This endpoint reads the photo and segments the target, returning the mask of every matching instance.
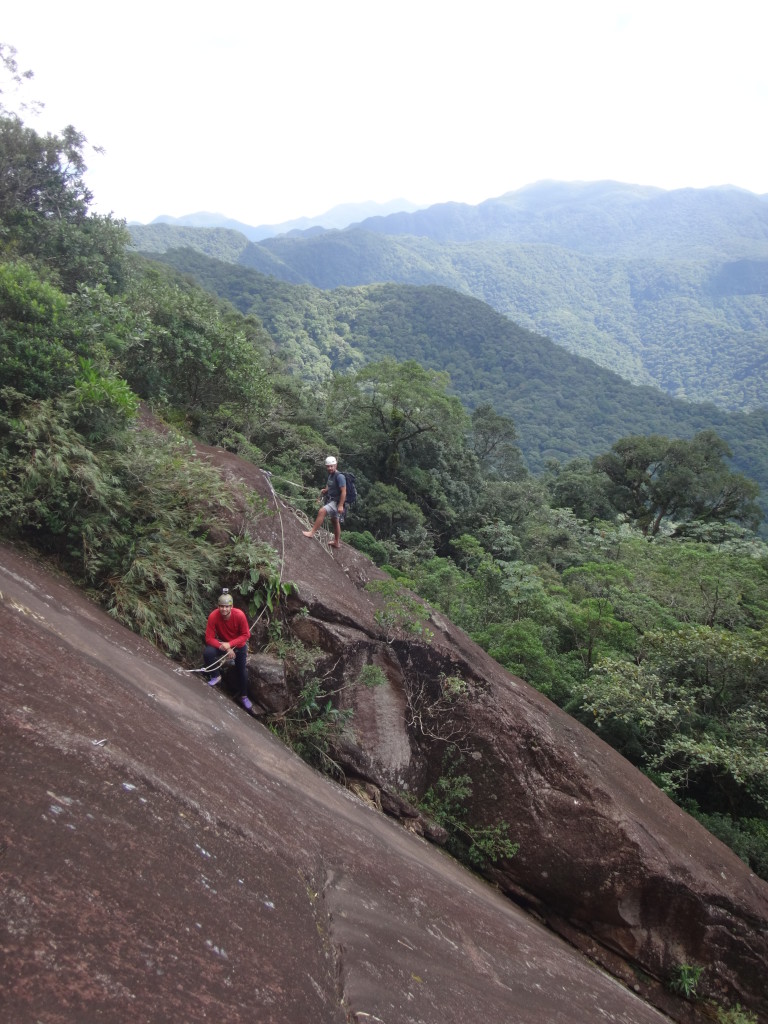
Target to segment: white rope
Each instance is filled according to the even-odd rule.
[[[284,526],[280,506],[280,502],[273,486],[270,473],[265,470],[261,470],[266,478],[272,496],[274,500],[280,524],[281,534],[281,544],[280,567],[279,580],[282,585],[285,562],[285,543]]]
[[[271,474],[262,468],[262,472],[266,478],[270,492],[274,501],[280,525],[281,547],[279,573],[279,583],[283,583],[285,564],[285,529],[281,509],[281,503],[272,483]],[[178,668],[174,671],[180,674],[208,674],[223,666],[226,661],[230,660],[226,652],[222,657],[210,665],[199,668],[191,669]],[[329,556],[333,558],[333,554],[329,540],[330,530],[327,523],[323,523],[321,542]],[[280,477],[281,481],[306,491],[311,491],[315,488],[308,488],[303,485]],[[265,613],[265,606],[249,627],[249,636],[253,631],[255,626]],[[304,523],[310,526],[308,517],[289,505],[301,524],[301,516],[304,515]]]
[[[281,552],[279,580],[282,584],[285,562],[285,548],[284,527],[278,498],[271,481],[268,471],[262,470],[265,476],[276,506],[281,528]],[[227,652],[210,665],[192,669],[177,668],[176,672],[180,674],[207,674],[223,666],[230,659]],[[265,606],[254,620],[249,629],[249,635],[251,635],[255,626],[267,610]]]

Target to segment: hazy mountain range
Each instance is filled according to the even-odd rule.
[[[280,234],[315,229],[341,229],[357,221],[377,216],[385,216],[398,212],[411,212],[419,209],[418,205],[404,199],[396,199],[385,203],[367,202],[355,204],[351,203],[337,206],[316,217],[302,217],[275,225],[264,225],[252,226],[217,213],[201,212],[185,215],[181,217],[159,216],[152,221],[151,225],[165,224],[177,227],[210,228],[224,228],[238,231],[251,241],[257,241]],[[132,223],[131,227],[140,226]]]
[[[658,387],[674,397],[717,403],[721,408],[746,411],[768,406],[768,198],[731,187],[670,191],[611,182],[569,183],[543,182],[473,206],[453,203],[371,217],[342,229],[295,232],[250,241],[242,231],[160,224],[131,228],[136,247],[151,254],[188,246],[222,261],[249,267],[282,281],[311,284],[323,289],[386,282],[442,285],[478,298],[516,322],[636,383]]]

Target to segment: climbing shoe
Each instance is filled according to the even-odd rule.
[[[212,677],[208,679],[208,685],[212,687],[217,685],[221,680],[222,676],[219,674],[217,674]]]
[[[253,705],[251,701],[247,696],[240,697],[240,702],[245,709],[250,712],[253,710]]]

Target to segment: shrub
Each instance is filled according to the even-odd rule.
[[[320,680],[313,676],[303,687],[295,704],[282,715],[270,722],[270,729],[285,743],[298,753],[302,759],[327,774],[341,776],[342,772],[332,755],[334,745],[341,739],[347,723],[353,714],[351,709],[340,710],[334,707],[332,700],[324,690]]]
[[[358,683],[372,688],[384,685],[387,681],[386,675],[380,667],[375,665],[365,665],[361,670],[358,677]]]
[[[422,797],[419,807],[448,831],[449,837],[447,848],[459,860],[473,868],[482,868],[497,861],[514,857],[520,846],[509,838],[509,824],[504,821],[485,826],[474,825],[469,822],[467,806],[473,791],[470,775],[460,772],[462,757],[455,747],[449,747],[443,761],[444,772]]]
[[[730,1009],[716,1008],[716,1021],[720,1024],[758,1024],[758,1019],[755,1015],[744,1009],[738,1003]]]
[[[381,566],[387,562],[389,553],[385,545],[375,539],[369,531],[357,532],[349,531],[345,531],[345,538],[348,544],[369,557],[376,565]]]
[[[703,972],[703,967],[684,963],[676,966],[671,973],[668,984],[671,991],[693,1001],[697,996],[697,988]]]

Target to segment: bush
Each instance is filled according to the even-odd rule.
[[[285,743],[293,749],[309,764],[330,775],[343,775],[332,755],[334,746],[342,737],[347,723],[353,714],[352,709],[341,710],[334,707],[332,700],[324,690],[320,680],[313,676],[303,687],[295,704],[282,715],[270,721],[270,729]]]
[[[689,1000],[697,999],[697,989],[704,969],[700,966],[682,963],[676,966],[671,973],[668,984],[671,991]]]
[[[348,544],[364,554],[368,557],[378,566],[382,566],[388,561],[389,553],[387,549],[381,542],[377,541],[369,531],[359,532],[345,531],[345,539]]]
[[[56,556],[73,578],[96,589],[111,615],[173,655],[198,653],[209,603],[235,552],[229,535],[223,531],[213,540],[209,535],[209,522],[258,515],[258,509],[243,501],[243,511],[234,512],[234,495],[214,469],[194,458],[189,444],[175,435],[163,436],[124,423],[131,408],[130,392],[104,390],[91,378],[82,389],[59,401],[24,402],[24,397],[8,388],[0,391],[0,529]],[[116,399],[111,421],[105,408],[97,410],[106,441],[95,448],[73,424],[94,421],[93,397]],[[230,567],[242,576],[256,562]]]
[[[701,812],[694,803],[690,802],[683,805],[690,814],[703,824],[705,828],[733,850],[760,877],[768,881],[768,821],[756,818],[747,818],[733,819],[730,815],[720,813],[708,814]]]
[[[505,820],[492,825],[481,826],[471,824],[468,819],[468,806],[473,793],[472,780],[468,774],[460,772],[462,757],[454,747],[448,747],[443,764],[444,772],[426,792],[419,805],[422,810],[447,830],[449,837],[447,848],[457,859],[474,868],[481,868],[504,859],[510,859],[517,854],[520,846],[509,838],[509,825]]]
[[[755,1015],[744,1009],[737,1002],[736,1006],[729,1009],[717,1008],[716,1013],[716,1019],[719,1024],[758,1024],[758,1019]]]

